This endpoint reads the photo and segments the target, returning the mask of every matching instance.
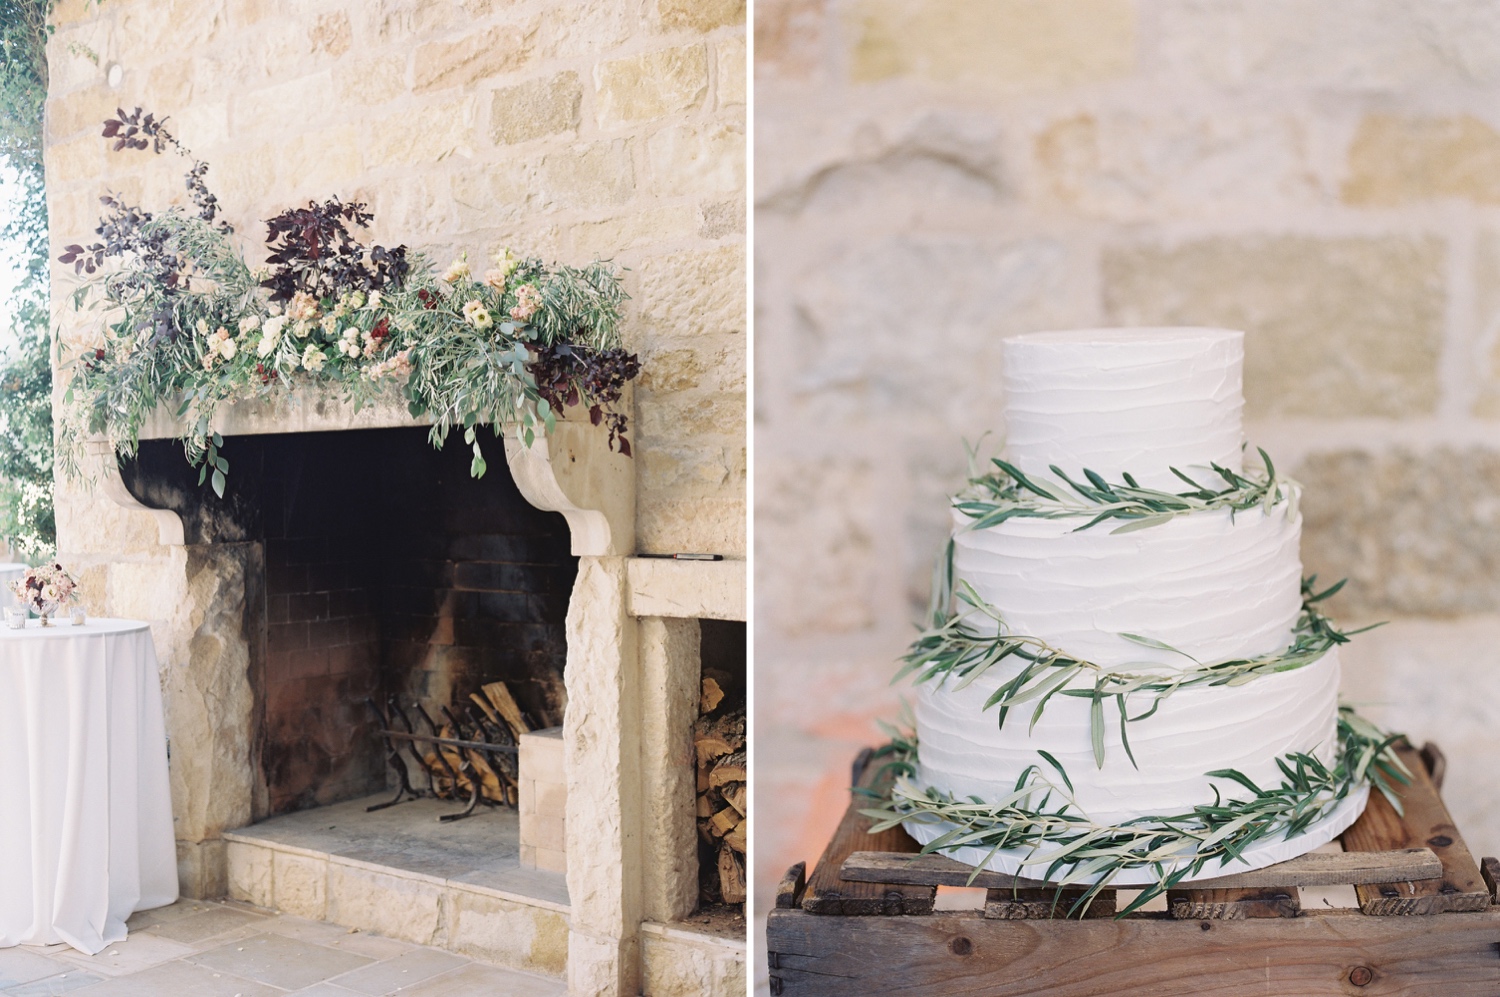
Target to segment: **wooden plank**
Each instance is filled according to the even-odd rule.
[[[872,883],[846,880],[840,875],[844,860],[852,851],[916,852],[919,845],[899,826],[876,834],[870,834],[871,820],[858,812],[873,802],[856,793],[847,811],[808,880],[802,903],[802,909],[813,914],[855,916],[926,914],[933,909],[936,891],[934,886]],[[855,787],[884,788],[885,781],[875,784],[882,766],[877,762],[871,762],[871,752],[866,748],[856,761],[853,776]]]
[[[771,994],[785,997],[1049,997],[1217,997],[1306,997],[1361,993],[1493,997],[1500,989],[1500,909],[1424,919],[1419,927],[1406,919],[1373,918],[1351,911],[1307,911],[1301,917],[1223,921],[1175,921],[1168,918],[1009,921],[986,919],[977,912],[938,912],[922,917],[824,919],[794,910],[771,910],[767,924]],[[1356,988],[1360,981],[1376,981],[1369,991]]]
[[[805,862],[798,862],[789,869],[779,884],[776,897],[776,908],[781,909],[791,909],[799,906],[806,886]]]
[[[1489,889],[1494,902],[1500,903],[1500,860],[1493,857],[1486,857],[1481,860],[1481,874],[1484,882]]]
[[[1300,912],[1300,898],[1295,887],[1285,886],[1269,886],[1226,889],[1169,890],[1167,896],[1168,908],[1175,919],[1202,919],[1231,920],[1251,918],[1296,917]]]
[[[1411,785],[1399,788],[1405,815],[1398,815],[1382,793],[1372,790],[1366,812],[1341,836],[1346,851],[1374,851],[1423,846],[1435,852],[1443,867],[1442,877],[1420,880],[1401,880],[1355,886],[1363,913],[1375,916],[1438,914],[1446,911],[1469,912],[1486,909],[1492,902],[1477,865],[1446,810],[1418,751],[1403,743],[1395,748],[1412,775]]]
[[[1073,905],[1086,891],[1081,888],[1065,888],[1060,895],[1053,887],[1037,888],[987,889],[984,917],[990,919],[1022,920],[1067,918]],[[1117,898],[1114,889],[1105,889],[1093,898],[1081,918],[1113,917],[1117,910]]]
[[[1310,853],[1270,867],[1194,881],[1194,889],[1226,889],[1255,887],[1347,885],[1402,880],[1438,878],[1442,875],[1442,863],[1430,848],[1423,847],[1376,852]],[[843,862],[842,875],[845,880],[900,884],[967,886],[1000,889],[1045,887],[1040,881],[984,870],[975,875],[974,868],[939,854],[878,853],[856,851]]]

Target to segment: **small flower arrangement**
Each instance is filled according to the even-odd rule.
[[[29,568],[22,577],[10,583],[10,587],[21,606],[34,612],[40,617],[42,626],[50,626],[49,616],[72,601],[77,587],[76,582],[59,563]]]

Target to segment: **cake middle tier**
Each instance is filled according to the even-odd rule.
[[[967,531],[968,517],[954,509],[954,581],[966,583],[1002,617],[1007,633],[1035,637],[1075,657],[1114,670],[1142,663],[1178,669],[1277,652],[1290,645],[1301,608],[1300,518],[1283,502],[1266,513],[1260,508],[1236,512],[1224,509],[1193,512],[1147,528],[1117,534],[1109,521],[1078,532],[1086,518],[1040,519],[1014,518],[988,529]],[[1183,653],[1149,647],[1121,636],[1128,633],[1161,642]],[[974,627],[993,633],[995,624],[975,611],[967,617]]]
[[[1208,772],[1235,768],[1265,790],[1283,782],[1275,759],[1294,753],[1309,753],[1331,767],[1337,752],[1337,698],[1340,670],[1335,648],[1299,669],[1261,676],[1243,685],[1186,688],[1165,697],[1154,715],[1128,724],[1128,737],[1135,764],[1123,749],[1115,703],[1106,703],[1104,767],[1097,766],[1092,749],[1089,699],[1058,695],[1050,699],[1034,729],[1028,730],[1033,703],[1012,708],[1002,729],[995,709],[983,710],[984,700],[1012,675],[1012,669],[995,669],[962,689],[929,681],[916,688],[915,709],[921,782],[955,796],[995,800],[1010,794],[1025,767],[1036,764],[1055,784],[1059,779],[1037,752],[1050,752],[1067,771],[1077,806],[1097,823],[1114,824],[1141,817],[1181,814],[1214,802],[1214,785],[1225,798],[1246,796],[1246,790],[1228,778],[1208,778]],[[1152,696],[1139,692],[1127,702],[1132,717],[1148,711]]]

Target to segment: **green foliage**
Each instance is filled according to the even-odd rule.
[[[1346,706],[1339,707],[1337,755],[1331,767],[1310,753],[1291,753],[1276,760],[1282,779],[1278,786],[1259,786],[1236,769],[1206,772],[1205,776],[1230,783],[1223,790],[1237,793],[1226,799],[1215,785],[1215,799],[1180,813],[1145,816],[1117,825],[1098,825],[1077,807],[1068,774],[1052,755],[1038,752],[1059,781],[1038,763],[1019,772],[1013,791],[1001,799],[958,798],[917,784],[918,745],[914,736],[898,736],[878,753],[898,776],[878,806],[861,812],[875,820],[873,834],[905,822],[933,823],[945,830],[922,849],[925,854],[967,847],[1025,853],[1022,868],[1028,876],[1057,886],[1059,900],[1063,887],[1082,883],[1090,886],[1067,913],[1080,916],[1097,894],[1125,870],[1149,869],[1157,879],[1117,915],[1122,917],[1191,877],[1226,869],[1257,843],[1294,838],[1331,813],[1337,805],[1367,782],[1379,790],[1401,811],[1393,784],[1407,784],[1411,775],[1391,748],[1400,737],[1381,731]]]
[[[16,551],[35,563],[50,557],[56,545],[53,509],[53,439],[51,397],[51,349],[47,246],[47,213],[43,181],[42,126],[47,84],[46,43],[51,31],[47,23],[53,0],[0,0],[0,161],[14,176],[19,193],[9,222],[0,232],[0,239],[20,249],[23,279],[11,308],[15,317],[14,338],[0,358],[0,532]]]

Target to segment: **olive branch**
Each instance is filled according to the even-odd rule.
[[[1283,781],[1276,787],[1261,787],[1236,769],[1212,770],[1205,776],[1232,781],[1250,795],[1225,799],[1214,785],[1214,801],[1176,814],[1144,816],[1110,826],[1094,822],[1074,803],[1072,782],[1062,765],[1047,751],[1038,751],[1045,765],[1034,763],[1021,770],[1010,793],[999,799],[959,798],[916,783],[918,752],[916,737],[892,731],[892,741],[875,753],[895,777],[885,792],[861,790],[880,804],[860,812],[875,821],[871,834],[908,822],[943,823],[953,826],[922,848],[923,855],[968,846],[990,849],[975,875],[1001,850],[1027,849],[1019,867],[1045,867],[1039,879],[1056,886],[1059,902],[1064,887],[1083,883],[1089,888],[1069,907],[1068,917],[1083,914],[1095,897],[1125,870],[1150,869],[1158,878],[1115,916],[1121,918],[1217,862],[1219,868],[1244,860],[1244,851],[1259,843],[1301,835],[1367,781],[1401,811],[1392,783],[1408,784],[1411,774],[1391,748],[1402,736],[1384,732],[1342,704],[1337,719],[1338,752],[1331,767],[1310,753],[1296,752],[1275,759]]]
[[[959,691],[1011,657],[1019,663],[1019,670],[986,699],[983,710],[998,707],[997,723],[1002,729],[1012,708],[1033,702],[1028,731],[1035,727],[1049,702],[1058,695],[1090,699],[1091,744],[1096,764],[1103,768],[1107,702],[1113,699],[1121,741],[1132,765],[1136,765],[1128,735],[1128,725],[1154,716],[1163,701],[1179,689],[1218,686],[1238,687],[1266,675],[1299,669],[1321,658],[1328,650],[1372,626],[1344,633],[1319,611],[1317,604],[1340,590],[1343,580],[1318,593],[1315,574],[1302,581],[1303,605],[1289,646],[1274,653],[1204,664],[1161,641],[1133,634],[1120,635],[1139,645],[1180,654],[1194,663],[1190,668],[1158,672],[1113,671],[1070,654],[1036,637],[1007,633],[1003,617],[966,583],[960,583],[956,596],[964,605],[996,622],[997,633],[983,633],[972,624],[970,611],[954,611],[918,636],[902,659],[905,663],[892,683],[915,673],[914,683],[955,680],[952,690]],[[1149,709],[1131,714],[1129,697],[1150,697]]]

